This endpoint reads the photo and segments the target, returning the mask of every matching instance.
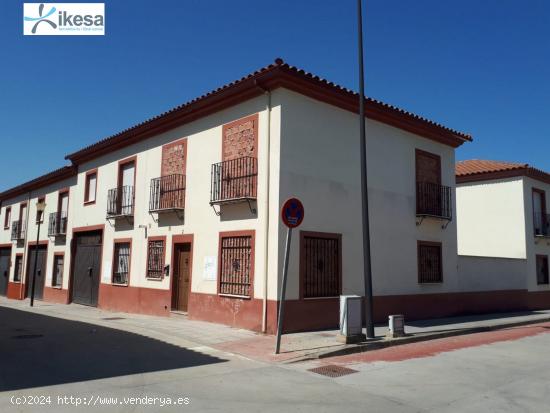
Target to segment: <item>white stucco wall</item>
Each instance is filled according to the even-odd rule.
[[[550,238],[546,237],[536,237],[534,229],[533,201],[532,194],[534,188],[545,191],[547,210],[547,214],[550,210],[550,185],[540,181],[527,177],[523,178],[524,194],[523,198],[525,211],[526,242],[527,258],[527,288],[531,291],[550,291],[550,285],[538,285],[536,273],[536,255],[545,255],[550,257]]]
[[[63,288],[68,288],[69,272],[69,267],[67,259],[70,248],[70,233],[64,241],[61,237],[56,240],[48,237],[48,224],[49,214],[57,212],[58,204],[59,190],[69,188],[69,202],[68,227],[72,226],[72,219],[73,197],[75,190],[76,176],[44,187],[38,190],[27,193],[6,201],[2,205],[0,236],[0,244],[12,244],[12,257],[9,280],[13,283],[14,277],[14,266],[16,254],[23,254],[23,264],[22,279],[25,283],[27,279],[28,243],[36,243],[38,227],[36,223],[36,204],[41,197],[45,197],[46,206],[43,223],[41,224],[39,242],[48,241],[45,286],[51,287],[53,268],[53,257],[55,253],[65,252],[65,257],[63,279]],[[26,202],[28,211],[26,238],[26,242],[19,242],[11,241],[11,233],[12,225],[5,231],[3,226],[6,207],[11,207],[11,222],[19,220],[20,204]]]
[[[147,242],[144,229],[138,227],[146,225],[148,236],[166,236],[166,263],[171,264],[172,235],[194,234],[192,278],[192,291],[215,294],[217,290],[217,282],[203,280],[204,257],[209,256],[218,257],[219,231],[255,230],[255,269],[254,296],[262,299],[264,290],[266,226],[267,215],[266,200],[266,186],[268,149],[266,144],[268,131],[267,96],[262,96],[161,134],[134,145],[109,153],[80,166],[73,211],[73,227],[81,227],[105,224],[103,256],[103,269],[111,267],[114,238],[132,238],[130,286],[169,289],[170,277],[159,281],[146,279]],[[210,193],[211,165],[222,160],[222,125],[255,113],[259,113],[258,160],[258,189],[257,216],[251,213],[247,204],[222,206],[222,216],[217,216],[209,205]],[[175,215],[163,216],[157,223],[149,213],[149,181],[161,175],[162,145],[181,139],[188,138],[186,178],[185,220],[180,222]],[[115,228],[106,221],[107,191],[117,186],[118,161],[137,154],[134,227],[123,224]],[[271,299],[276,297],[275,283],[277,271],[277,212],[279,166],[280,92],[273,92],[272,97],[271,126],[271,162],[270,185],[273,202],[270,208],[271,233],[269,251],[273,258],[269,263],[270,278],[274,280],[272,288],[268,289]],[[98,168],[98,187],[96,204],[84,206],[84,185],[86,171]],[[110,274],[104,271],[101,282],[110,284]]]
[[[460,291],[468,292],[473,291],[517,290],[522,290],[526,289],[527,277],[526,278],[527,264],[527,259],[517,259],[493,257],[469,256],[458,255],[458,275]]]
[[[415,205],[416,184],[415,177],[415,148],[440,155],[442,163],[442,184],[454,187],[454,149],[450,147],[375,121],[367,120],[367,149],[374,294],[381,295],[431,293],[454,291],[458,288],[456,270],[457,265],[456,226],[454,219],[444,230],[441,221],[427,218],[420,226],[416,226]],[[282,99],[281,162],[281,186],[279,204],[292,195],[301,198],[306,210],[305,219],[299,230],[341,233],[343,249],[343,294],[363,294],[359,139],[357,115],[289,91],[284,91]],[[443,284],[419,285],[417,270],[417,240],[440,242],[443,244]],[[289,270],[288,299],[297,299],[299,295],[299,233],[295,231]],[[279,224],[279,264],[282,265],[285,228]]]
[[[488,181],[459,184],[457,188],[457,219],[458,253],[462,255],[490,257],[498,257],[522,259],[527,258],[526,243],[526,231],[523,178],[518,177]]]

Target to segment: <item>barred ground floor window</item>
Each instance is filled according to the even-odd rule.
[[[150,238],[148,242],[147,270],[147,278],[152,279],[162,279],[164,273],[165,255],[165,239],[152,239]]]
[[[221,234],[220,239],[220,255],[219,286],[219,293],[222,295],[236,296],[250,298],[253,294],[253,278],[254,246],[254,236],[252,232],[234,233]]]
[[[537,255],[536,258],[537,283],[538,285],[545,284],[549,284],[549,273],[548,256],[544,255]]]
[[[62,282],[64,267],[64,256],[60,254],[58,255],[54,255],[53,269],[52,274],[52,287],[60,287],[62,286]]]
[[[442,248],[442,244],[440,243],[422,241],[418,241],[418,283],[439,283],[443,282]]]
[[[112,281],[113,284],[118,284],[127,285],[129,281],[130,258],[131,256],[131,243],[126,241],[120,242],[115,241],[114,248],[114,259]]]
[[[342,243],[340,234],[302,232],[300,242],[300,277],[301,283],[300,294],[302,298],[321,298],[336,297],[340,295],[342,290]]]

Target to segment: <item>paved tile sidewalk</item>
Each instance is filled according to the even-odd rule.
[[[535,323],[550,320],[550,310],[543,311],[491,314],[405,322],[407,337],[389,342],[383,339],[387,331],[387,326],[376,326],[375,331],[378,338],[377,342],[358,345],[345,345],[337,341],[338,330],[331,330],[283,335],[280,355],[274,355],[275,337],[212,323],[190,320],[186,316],[174,314],[170,317],[162,317],[110,312],[94,308],[71,304],[67,305],[48,303],[36,301],[34,309],[30,307],[28,301],[9,300],[0,296],[0,305],[7,307],[65,319],[84,322],[131,332],[183,347],[197,349],[201,347],[239,355],[252,359],[269,362],[290,362],[339,354],[344,354],[367,350],[384,346],[438,338],[448,335],[465,334],[485,329],[502,328],[523,323]]]

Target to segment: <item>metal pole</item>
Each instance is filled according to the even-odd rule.
[[[288,273],[289,254],[291,242],[292,228],[288,228],[286,242],[284,260],[282,285],[279,302],[278,324],[277,333],[277,337],[275,354],[279,354],[283,323],[284,313],[284,305],[286,293],[286,288]]]
[[[39,243],[40,231],[41,219],[39,219],[38,224],[37,239],[35,249],[35,261],[34,265],[32,281],[31,288],[31,295],[30,306],[33,307],[34,303],[35,285],[35,281],[37,269],[38,253],[38,247]]]
[[[367,166],[366,141],[365,110],[364,105],[365,100],[364,89],[363,45],[362,10],[362,0],[357,0],[358,14],[358,47],[359,69],[359,106],[360,128],[360,143],[361,177],[362,207],[363,240],[363,244],[365,304],[365,326],[367,338],[374,338],[373,307],[372,282],[370,239],[370,233],[368,201]]]

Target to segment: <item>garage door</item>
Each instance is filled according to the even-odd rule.
[[[72,284],[72,302],[90,306],[97,306],[100,275],[100,265],[102,242],[102,232],[79,233],[75,238],[75,247],[73,271]]]

